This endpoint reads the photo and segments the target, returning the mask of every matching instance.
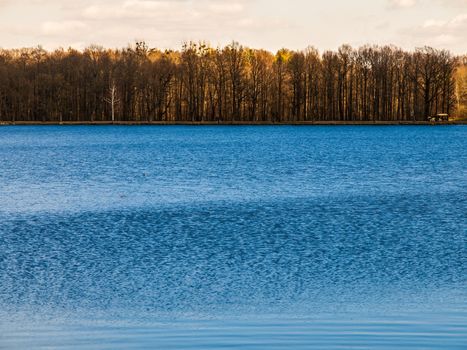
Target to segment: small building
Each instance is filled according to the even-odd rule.
[[[449,115],[444,113],[441,113],[428,117],[428,121],[431,122],[448,122],[449,120]]]

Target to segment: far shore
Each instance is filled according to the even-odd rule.
[[[356,125],[366,126],[373,125],[383,126],[384,125],[467,125],[467,119],[444,122],[412,121],[307,121],[285,122],[259,122],[229,121],[218,122],[206,121],[146,121],[65,121],[61,122],[55,121],[40,122],[32,121],[0,121],[0,126],[17,125],[28,125],[32,126],[39,125],[106,125],[148,126],[152,125],[157,126],[183,125],[190,126],[262,126],[288,126],[309,126]]]

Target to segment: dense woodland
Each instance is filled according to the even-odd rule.
[[[280,50],[275,55],[267,51],[251,49],[235,43],[222,48],[213,48],[203,43],[185,43],[181,51],[162,51],[149,48],[143,41],[122,50],[109,50],[94,45],[81,52],[73,49],[48,52],[39,47],[30,49],[0,50],[0,121],[68,122],[72,121],[211,122],[272,122],[331,121],[421,121],[436,113],[467,114],[467,58],[454,57],[447,51],[427,47],[408,52],[392,46],[364,46],[356,50],[344,44],[337,52],[327,51],[322,54],[312,48],[301,51]]]

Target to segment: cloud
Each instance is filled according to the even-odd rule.
[[[152,1],[131,0],[127,1],[108,4],[97,4],[86,7],[83,11],[82,14],[84,18],[97,20],[114,19],[150,18],[156,16],[169,13],[171,11],[184,9],[173,2],[167,1]]]
[[[421,6],[428,6],[433,5],[445,7],[456,7],[458,8],[467,7],[467,0],[387,0],[388,7],[394,9],[412,8],[416,6],[420,7]]]
[[[238,3],[232,2],[228,2],[230,3],[213,3],[208,6],[208,10],[213,13],[218,14],[235,14],[243,12],[245,8],[244,4],[237,2]]]
[[[388,4],[390,8],[407,8],[414,7],[417,3],[419,1],[415,0],[388,0]]]
[[[424,22],[422,29],[426,33],[430,34],[438,32],[449,32],[453,34],[457,33],[464,36],[467,31],[467,13],[463,13],[458,15],[450,20],[435,20],[431,19]]]
[[[88,27],[84,22],[72,20],[65,20],[63,21],[49,21],[42,23],[41,28],[41,33],[47,36],[62,35],[67,32],[80,31],[80,33],[84,33],[82,31]]]
[[[465,47],[465,43],[467,39],[467,12],[459,14],[452,18],[447,20],[435,19],[430,19],[426,20],[420,25],[410,28],[406,28],[400,31],[400,35],[411,37],[414,42],[418,43],[419,46],[425,45],[436,46],[447,48]]]
[[[238,15],[245,12],[246,6],[246,1],[228,1],[210,0],[192,1],[146,0],[126,0],[112,3],[104,2],[93,4],[84,8],[82,12],[83,17],[87,19],[101,20],[110,19],[140,19],[151,18],[155,20],[163,18],[173,20],[178,22],[183,19],[192,20],[193,18],[208,17],[215,15]]]
[[[438,4],[439,3],[442,5],[460,7],[467,7],[467,0],[438,0]]]
[[[409,48],[426,44],[435,46],[439,43],[456,52],[466,52],[467,32],[462,14],[467,13],[467,0],[388,0],[376,1],[369,7],[367,0],[353,0],[352,4],[344,0],[313,2],[306,0],[294,0],[287,2],[280,0],[57,0],[0,0],[0,44],[8,47],[31,46],[42,44],[46,47],[68,46],[75,42],[84,45],[95,43],[110,47],[121,47],[137,39],[147,41],[149,45],[165,48],[178,48],[184,40],[208,40],[215,45],[222,45],[234,40],[250,46],[263,47],[274,50],[280,47],[303,48],[310,44],[316,45],[322,50],[336,47],[345,42],[357,45],[368,43],[392,43]],[[340,2],[339,11],[334,10]]]
[[[102,0],[85,0],[70,2],[55,0],[15,0],[29,3],[28,7],[31,14],[38,11],[43,15],[36,17],[36,25],[23,23],[20,33],[12,30],[13,23],[0,25],[0,30],[6,29],[14,46],[25,45],[13,43],[26,37],[32,45],[41,44],[48,48],[62,46],[66,47],[73,43],[80,43],[79,48],[94,43],[110,47],[124,46],[136,40],[145,40],[151,45],[166,48],[179,48],[183,41],[194,40],[209,40],[215,45],[224,45],[235,39],[247,44],[260,36],[268,36],[289,27],[287,20],[256,13],[251,10],[258,0]],[[40,6],[36,1],[43,1]]]

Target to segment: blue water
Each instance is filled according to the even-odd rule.
[[[352,127],[74,127],[0,127],[0,349],[120,349],[143,348],[178,349],[467,349],[467,128],[462,126]]]

